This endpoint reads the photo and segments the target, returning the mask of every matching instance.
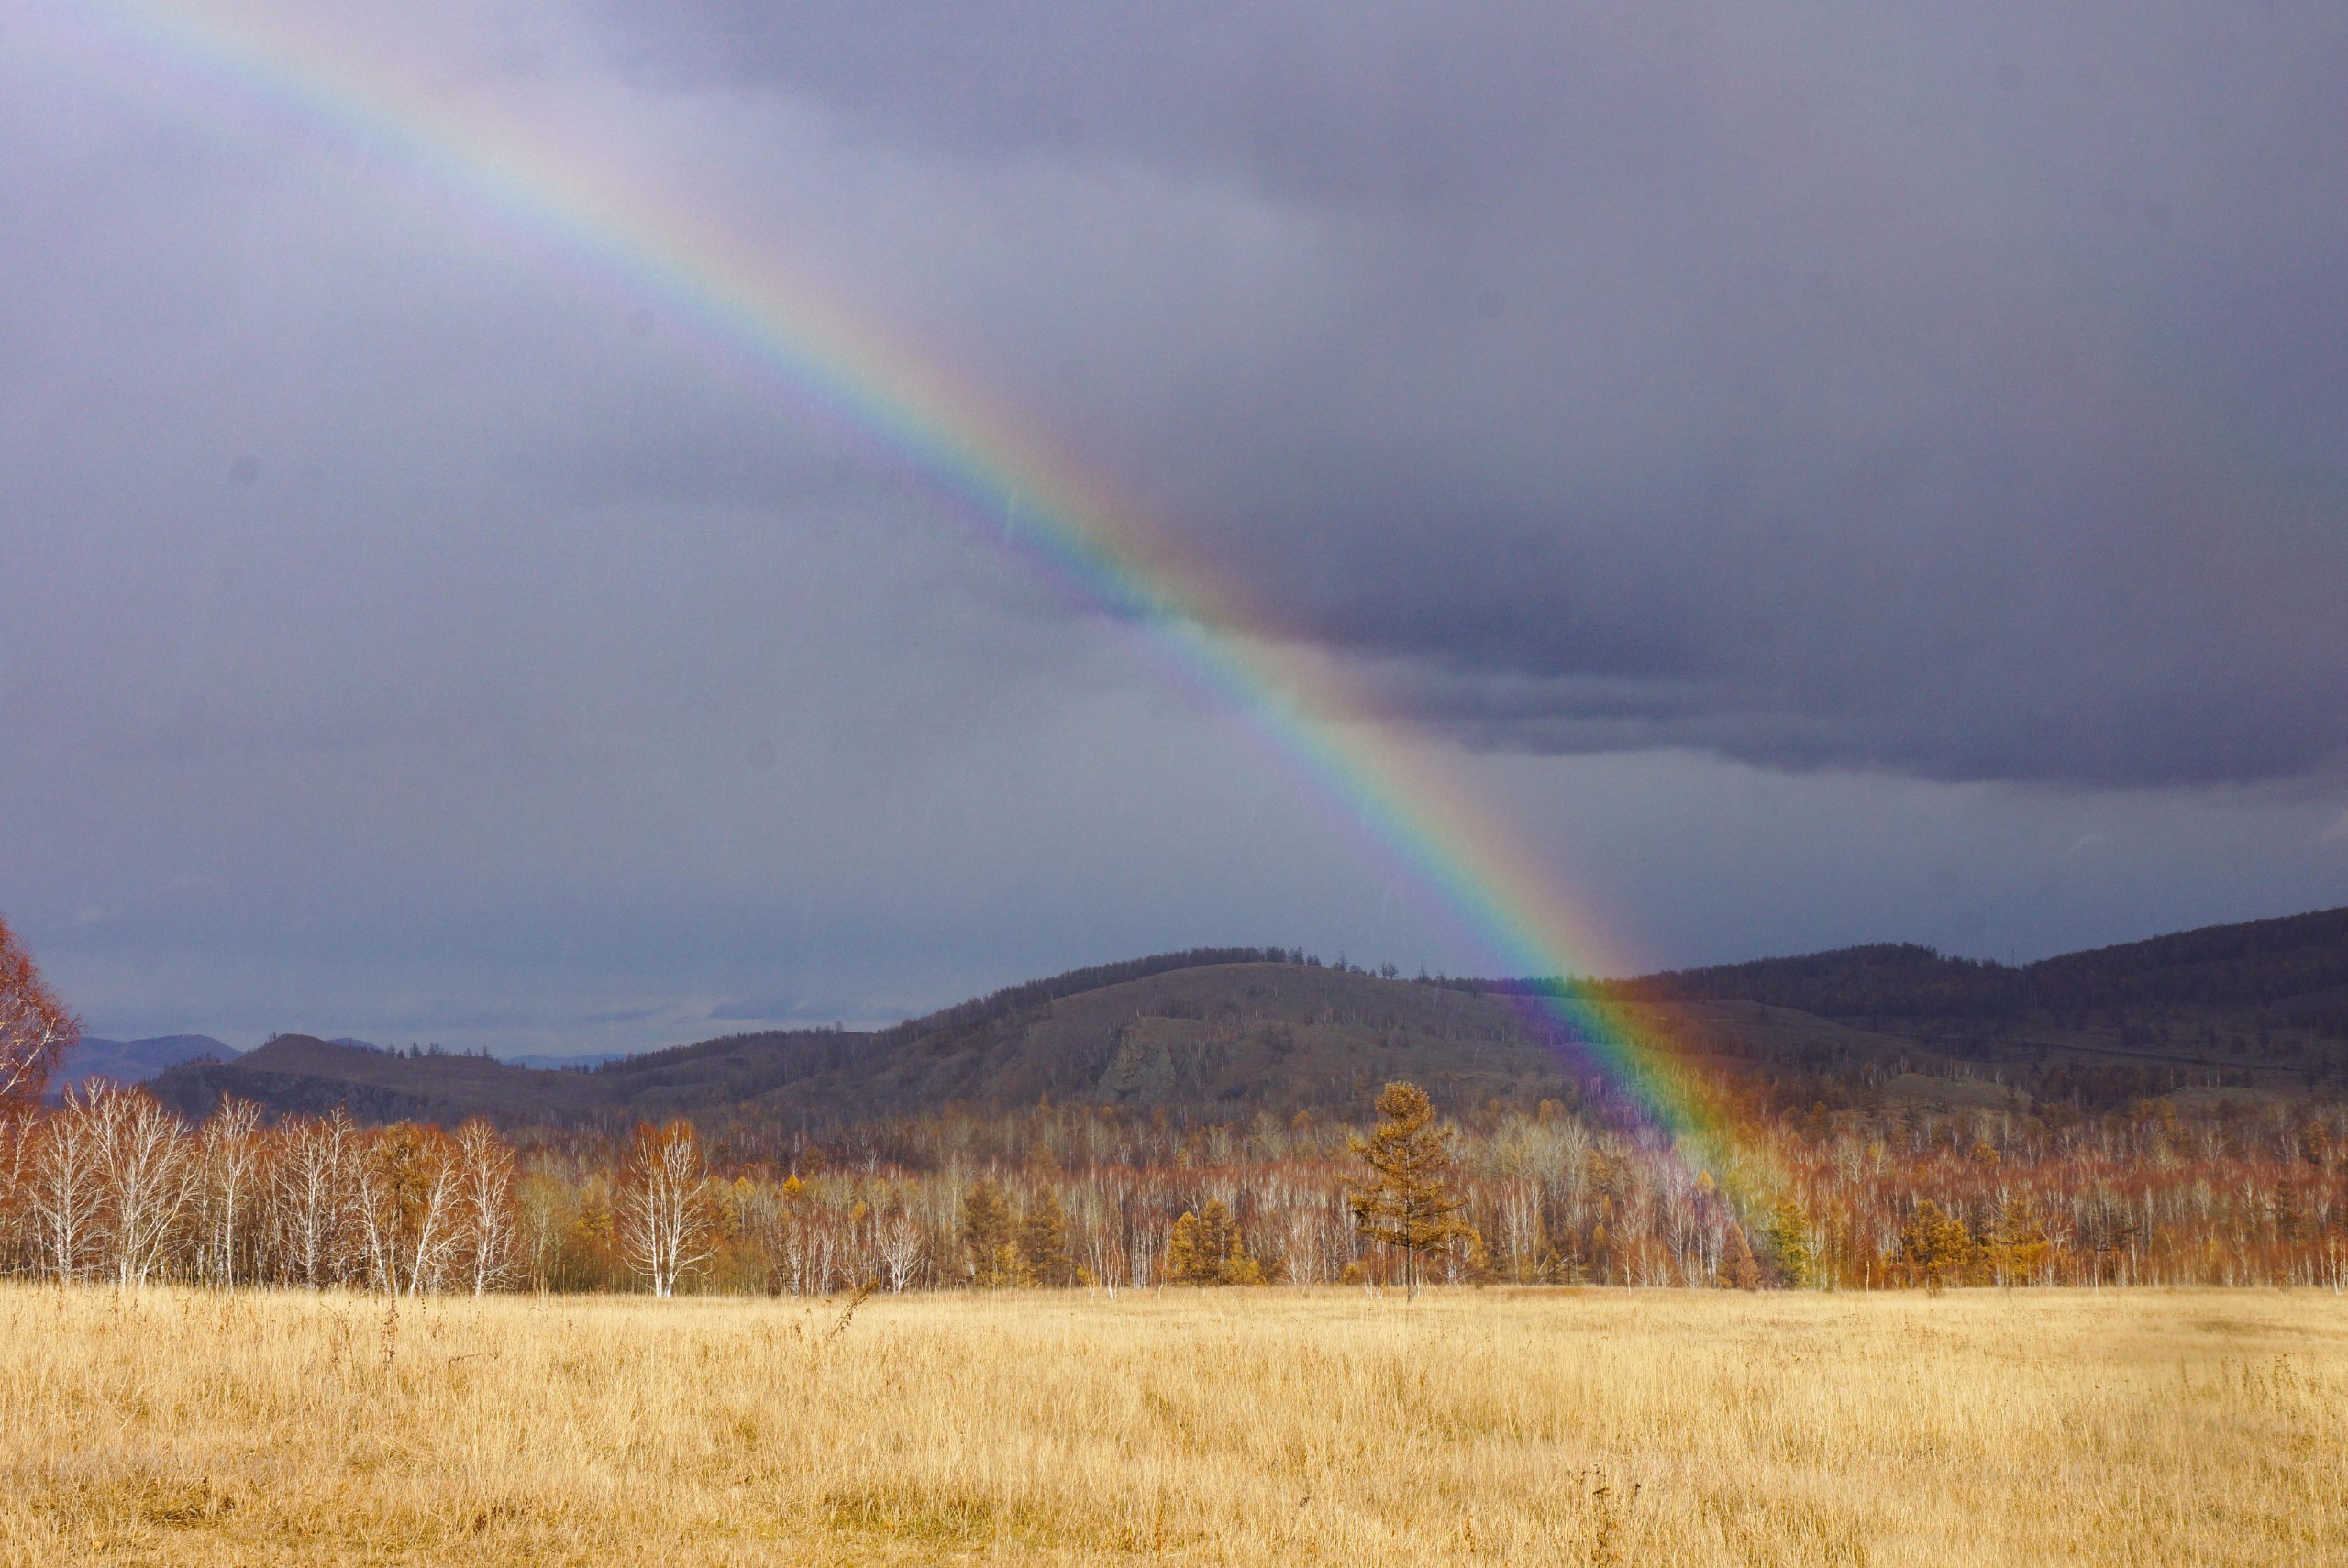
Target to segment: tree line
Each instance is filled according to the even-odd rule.
[[[858,1289],[1453,1283],[1855,1288],[1945,1285],[2223,1284],[2348,1286],[2348,1127],[2338,1106],[2189,1115],[2165,1102],[2055,1129],[2008,1112],[1825,1116],[1741,1133],[1731,1149],[1698,1151],[1558,1105],[1487,1109],[1466,1125],[1387,1096],[1372,1132],[1308,1116],[1187,1127],[1089,1105],[903,1120],[879,1139],[749,1138],[740,1124],[708,1138],[683,1120],[616,1136],[578,1131],[357,1124],[344,1112],[270,1121],[237,1100],[193,1125],[135,1088],[78,1088],[59,1107],[0,1112],[0,1274],[35,1279],[353,1287],[392,1293],[548,1290],[822,1294]],[[1769,1199],[1733,1205],[1722,1187]]]

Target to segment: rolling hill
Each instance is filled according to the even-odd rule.
[[[207,1058],[226,1061],[238,1055],[235,1050],[219,1041],[202,1034],[177,1034],[126,1041],[84,1036],[66,1055],[50,1086],[52,1099],[70,1088],[100,1078],[126,1084],[142,1083],[182,1063]]]
[[[1049,1098],[1217,1119],[1328,1109],[1354,1114],[1385,1079],[1409,1077],[1457,1108],[1572,1095],[1597,1074],[1589,1058],[1524,1001],[1564,982],[1388,979],[1274,950],[1202,950],[1082,970],[1002,991],[888,1030],[781,1032],[726,1036],[575,1070],[546,1071],[478,1056],[392,1053],[288,1034],[233,1061],[182,1063],[154,1078],[153,1091],[191,1116],[236,1093],[281,1114],[346,1107],[360,1119],[607,1124],[685,1112],[836,1124],[930,1111],[948,1104],[1006,1110]],[[1857,1103],[2020,1107],[2043,1100],[2095,1107],[2217,1087],[2254,1097],[2340,1093],[2348,1081],[2348,910],[2209,929],[2013,966],[1945,957],[1920,946],[1881,945],[1594,984],[1589,988],[1630,1011],[1639,1035],[1740,1080],[1789,1110]]]
[[[540,1071],[476,1056],[391,1055],[282,1035],[232,1063],[193,1064],[157,1079],[153,1090],[190,1115],[207,1110],[223,1092],[251,1098],[278,1111],[319,1111],[341,1103],[363,1120],[418,1119],[449,1121],[477,1112],[504,1121],[633,1119],[729,1108],[832,1121],[914,1113],[949,1103],[1003,1109],[1047,1098],[1185,1110],[1247,1112],[1352,1102],[1390,1077],[1412,1076],[1452,1097],[1519,1099],[1563,1092],[1567,1077],[1554,1052],[1538,1043],[1512,1001],[1303,964],[1260,961],[1182,967],[1033,1000],[965,1008],[882,1032],[813,1031],[729,1036],[606,1064],[591,1071]]]

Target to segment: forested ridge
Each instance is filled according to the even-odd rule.
[[[2011,1017],[2035,1011],[2055,1014],[2146,1005],[2254,1007],[2348,988],[2348,909],[2201,929],[2016,966],[1946,955],[1915,944],[1880,944],[1611,981],[1565,978],[1442,981],[1466,989],[1524,993],[1585,991],[1595,997],[1641,1001],[1746,1000],[1782,1006],[1832,1018]]]

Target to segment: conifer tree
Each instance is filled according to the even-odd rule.
[[[1168,1232],[1163,1261],[1163,1279],[1165,1283],[1179,1285],[1195,1283],[1198,1251],[1198,1218],[1195,1211],[1187,1210],[1174,1220]]]
[[[1065,1212],[1054,1188],[1044,1185],[1030,1202],[1018,1230],[1017,1247],[1023,1282],[1047,1287],[1062,1287],[1075,1283],[1075,1270],[1069,1253]]]
[[[1188,1285],[1252,1285],[1263,1283],[1263,1268],[1247,1251],[1238,1220],[1220,1199],[1210,1199],[1199,1211],[1183,1213],[1170,1229],[1167,1248],[1167,1277],[1170,1283]]]
[[[1984,1244],[1994,1282],[2003,1286],[2030,1280],[2052,1247],[2033,1201],[2026,1192],[2008,1197],[2001,1201],[1995,1227]]]
[[[1950,1271],[1962,1266],[1972,1252],[1972,1238],[1962,1220],[1943,1211],[1931,1198],[1918,1198],[1909,1224],[1901,1231],[1901,1255],[1922,1280],[1930,1294],[1937,1295]]]
[[[1775,1208],[1762,1239],[1783,1283],[1797,1289],[1814,1284],[1817,1264],[1809,1237],[1809,1220],[1800,1203],[1789,1198]]]
[[[990,1178],[975,1184],[965,1198],[962,1234],[972,1284],[983,1289],[1013,1284],[1016,1276],[1017,1253],[1013,1214],[1000,1187]]]
[[[1762,1282],[1759,1266],[1741,1225],[1732,1222],[1728,1228],[1718,1274],[1719,1283],[1725,1287],[1744,1290],[1758,1289]]]
[[[1444,1131],[1436,1125],[1432,1103],[1424,1090],[1408,1082],[1387,1083],[1375,1105],[1382,1119],[1368,1138],[1353,1136],[1349,1147],[1370,1165],[1370,1179],[1352,1187],[1349,1198],[1357,1230],[1366,1237],[1402,1251],[1407,1297],[1414,1298],[1423,1254],[1442,1254],[1463,1242],[1472,1242],[1476,1233],[1461,1215],[1467,1200],[1455,1184],[1456,1164]]]

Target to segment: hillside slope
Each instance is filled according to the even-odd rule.
[[[927,1112],[953,1103],[975,1110],[1012,1110],[1047,1099],[1202,1117],[1358,1110],[1387,1079],[1410,1077],[1455,1107],[1568,1097],[1601,1070],[1582,1047],[1543,1029],[1521,999],[1292,962],[1194,966],[1001,1009],[965,1008],[876,1033],[828,1031],[729,1036],[608,1064],[592,1071],[538,1071],[483,1057],[384,1053],[284,1035],[231,1063],[194,1063],[157,1078],[153,1090],[188,1115],[204,1114],[226,1093],[256,1100],[276,1113],[318,1113],[340,1104],[362,1121],[418,1120],[450,1123],[478,1113],[504,1122],[618,1123],[723,1110],[788,1122],[842,1122]],[[1703,1002],[1642,1006],[1639,1033],[1732,1072],[1756,1063],[1879,1062],[1891,1073],[1923,1063],[1911,1043],[1789,1010],[1755,1004]],[[1950,1081],[1932,1097],[1973,1104],[1981,1087]]]
[[[543,1072],[474,1056],[392,1055],[285,1035],[231,1063],[196,1063],[158,1077],[153,1090],[189,1115],[207,1111],[224,1092],[255,1099],[277,1112],[316,1112],[341,1103],[363,1120],[608,1121],[738,1107],[798,1119],[847,1120],[919,1112],[948,1103],[1001,1109],[1050,1099],[1240,1112],[1354,1102],[1389,1077],[1413,1077],[1452,1098],[1513,1099],[1563,1091],[1567,1066],[1527,1028],[1517,1003],[1308,965],[1261,962],[1195,966],[984,1011],[965,1008],[879,1033],[824,1031],[735,1035],[606,1064],[592,1071]]]
[[[1354,1114],[1387,1078],[1413,1078],[1454,1108],[1569,1096],[1602,1073],[1587,1050],[1546,1025],[1526,995],[1545,982],[1396,981],[1274,953],[1233,949],[1164,955],[1033,982],[879,1032],[817,1031],[731,1035],[573,1071],[540,1071],[481,1057],[384,1054],[287,1035],[238,1060],[176,1066],[154,1080],[154,1091],[191,1115],[233,1092],[282,1114],[345,1106],[361,1119],[618,1124],[639,1119],[727,1111],[772,1121],[836,1123],[933,1111],[947,1105],[1010,1110],[1047,1098],[1220,1119],[1314,1109]],[[2348,1082],[2348,910],[2190,933],[2009,968],[1889,944],[1593,986],[1629,1016],[1639,1039],[1738,1079],[1789,1110],[1869,1102],[2016,1109],[2042,1100],[2105,1106],[2159,1093],[2332,1094]]]

